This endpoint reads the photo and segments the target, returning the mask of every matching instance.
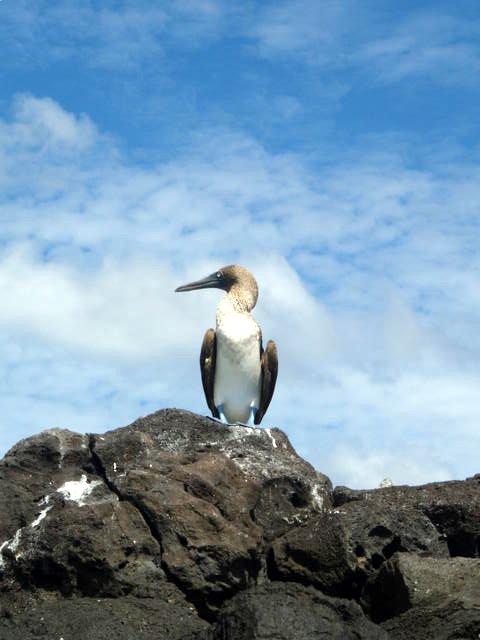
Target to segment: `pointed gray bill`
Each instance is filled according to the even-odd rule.
[[[175,289],[175,292],[182,292],[195,290],[209,288],[224,288],[224,280],[220,272],[216,272],[204,278],[185,285],[183,285]]]

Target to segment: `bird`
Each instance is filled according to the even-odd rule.
[[[200,365],[202,382],[207,404],[214,419],[227,425],[240,424],[249,427],[260,424],[273,396],[278,372],[278,357],[276,343],[271,339],[263,350],[261,329],[251,314],[258,298],[258,285],[251,272],[237,264],[231,264],[224,267],[204,278],[176,288],[174,292],[184,292],[208,288],[218,288],[226,292],[218,304],[216,311],[216,330],[209,328],[205,334],[200,353]]]

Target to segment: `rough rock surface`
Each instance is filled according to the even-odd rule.
[[[388,634],[376,625],[366,619],[359,605],[354,602],[326,596],[313,588],[287,582],[272,582],[240,592],[223,608],[213,632],[212,640],[292,640],[315,640],[321,638],[328,640],[388,640]]]
[[[361,603],[376,621],[389,621],[383,626],[398,637],[407,638],[413,637],[442,639],[457,638],[480,638],[480,558],[456,558],[439,560],[429,557],[423,557],[408,553],[397,553],[388,561],[384,563],[376,575],[372,576],[365,587]]]
[[[371,491],[355,491],[342,487],[333,491],[329,480],[296,454],[284,433],[276,429],[228,427],[182,410],[164,410],[103,435],[81,435],[65,430],[52,429],[16,444],[0,463],[0,640],[44,638],[143,640],[163,639],[208,640],[348,638],[479,638],[480,602],[475,585],[480,581],[480,475],[463,482],[438,483],[419,487],[392,487]],[[428,581],[436,581],[433,593]]]

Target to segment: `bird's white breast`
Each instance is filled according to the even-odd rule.
[[[235,311],[227,306],[220,305],[217,311],[216,344],[217,348],[214,389],[214,401],[216,406],[223,405],[226,418],[231,422],[239,421],[243,422],[247,421],[252,406],[259,408],[261,376],[260,353],[260,333],[259,328],[252,316],[248,313]]]

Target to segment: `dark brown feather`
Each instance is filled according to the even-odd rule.
[[[255,424],[259,424],[266,413],[274,392],[278,370],[278,357],[276,345],[274,341],[270,340],[267,344],[265,352],[261,346],[261,361],[262,381],[260,401],[260,405],[254,420]]]
[[[211,328],[206,331],[202,345],[200,356],[200,363],[202,382],[207,403],[213,416],[219,419],[219,415],[214,403],[214,386],[216,355],[216,337],[214,329]]]

